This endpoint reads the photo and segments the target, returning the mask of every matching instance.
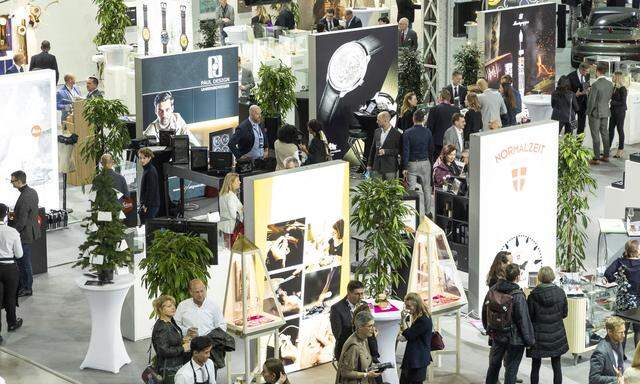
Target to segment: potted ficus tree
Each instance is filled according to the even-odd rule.
[[[145,259],[140,261],[140,269],[145,270],[142,281],[149,294],[150,300],[161,294],[172,295],[178,303],[189,297],[189,282],[193,279],[200,279],[206,284],[210,276],[207,269],[213,258],[212,252],[203,238],[189,234],[179,233],[168,230],[159,230],[153,233],[153,239],[151,245],[147,250]]]
[[[281,62],[275,66],[270,66],[262,63],[258,72],[259,81],[257,86],[253,89],[253,93],[262,111],[265,127],[267,131],[269,142],[269,147],[272,148],[276,138],[277,131],[281,125],[282,117],[296,105],[296,95],[295,91],[296,79],[291,68]]]
[[[93,178],[92,189],[95,193],[95,198],[91,203],[91,207],[83,225],[87,239],[79,248],[80,253],[77,262],[72,266],[77,267],[90,268],[96,271],[100,282],[105,283],[112,282],[115,268],[130,265],[133,253],[125,241],[125,231],[126,227],[123,221],[122,206],[119,200],[111,178],[106,172],[106,170],[102,170]]]
[[[423,98],[421,72],[422,74],[422,61],[418,52],[409,48],[399,48],[398,65],[398,92],[396,102],[399,113],[405,95],[410,92],[415,92],[418,102],[422,102]]]
[[[109,100],[102,98],[91,98],[86,101],[83,116],[91,126],[91,131],[81,148],[81,155],[84,161],[98,165],[101,155],[108,153],[112,155],[116,163],[121,159],[123,151],[126,149],[130,142],[130,138],[124,122],[118,117],[128,115],[128,110],[124,104],[119,100]]]
[[[588,213],[589,206],[588,199],[589,195],[593,195],[597,185],[595,178],[591,175],[589,161],[593,156],[592,151],[582,146],[585,134],[575,135],[563,135],[559,142],[558,173],[557,227],[557,264],[560,269],[566,272],[575,273],[584,268],[585,252],[587,236],[587,226],[590,220]]]
[[[196,44],[198,48],[202,49],[215,47],[218,41],[218,34],[220,29],[218,23],[216,19],[206,19],[200,21],[200,27],[199,31],[203,37],[202,41]]]
[[[93,40],[99,51],[105,55],[105,60],[99,67],[99,73],[102,74],[105,65],[125,65],[128,57],[128,53],[133,49],[126,44],[125,35],[125,30],[130,24],[130,20],[126,13],[127,7],[123,0],[92,0],[98,9],[95,18],[100,28]]]
[[[479,73],[481,69],[481,55],[478,46],[474,43],[466,43],[454,55],[454,61],[456,69],[462,73],[465,84],[469,85],[477,83]]]
[[[364,235],[364,244],[363,249],[366,261],[358,267],[355,272],[356,278],[364,283],[368,296],[375,298],[381,307],[385,306],[386,298],[393,286],[397,286],[404,280],[397,272],[408,263],[410,256],[410,251],[405,240],[405,235],[412,236],[407,231],[402,220],[406,215],[415,214],[414,210],[403,203],[404,188],[398,179],[390,180],[383,180],[379,178],[372,178],[364,181],[351,190],[353,196],[352,203],[351,224],[357,233]]]

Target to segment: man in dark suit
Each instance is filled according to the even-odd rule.
[[[20,73],[24,72],[24,68],[22,66],[25,64],[26,60],[25,55],[22,53],[18,53],[13,56],[13,64],[7,69],[6,74],[19,73]]]
[[[615,316],[611,316],[605,320],[605,327],[607,331],[607,336],[600,340],[590,359],[589,384],[620,383],[624,368],[624,354],[622,346],[622,342],[625,337],[625,323],[623,319]]]
[[[18,260],[18,264],[20,276],[18,296],[31,296],[33,280],[31,258],[33,242],[40,237],[40,232],[37,219],[39,199],[36,191],[27,185],[26,180],[26,175],[24,171],[19,170],[11,173],[11,182],[12,186],[20,191],[20,195],[17,200],[14,209],[14,221],[13,226],[19,232],[23,251],[23,257]]]
[[[587,95],[590,78],[588,71],[590,66],[587,62],[582,62],[577,70],[571,73],[567,76],[570,82],[571,90],[575,93],[579,108],[577,111],[577,134],[583,133],[585,128],[586,118]]]
[[[56,77],[56,85],[59,80],[59,73],[58,68],[57,61],[55,56],[49,53],[50,49],[50,42],[44,39],[41,44],[41,50],[42,52],[31,57],[31,60],[29,68],[30,71],[40,69],[51,69],[55,71]]]
[[[353,15],[353,10],[349,9],[345,11],[346,30],[347,29],[361,28],[363,25],[362,26],[362,21],[357,17]]]
[[[463,76],[462,78],[462,73],[458,71],[453,71],[451,78],[451,83],[444,88],[450,92],[451,96],[449,102],[451,104],[461,108],[465,108],[465,101],[467,92],[467,88],[462,84]]]
[[[277,17],[275,22],[275,26],[283,27],[291,30],[295,29],[295,20],[293,12],[289,8],[288,3],[281,3],[281,9]]]
[[[99,80],[95,77],[93,76],[88,77],[88,78],[86,82],[87,94],[86,99],[89,99],[97,97],[98,98],[103,98],[104,96],[103,92],[98,89]]]
[[[396,0],[398,12],[397,19],[399,23],[402,18],[406,18],[410,27],[414,21],[415,15],[415,10],[416,10],[421,8],[420,4],[416,4],[411,0]]]
[[[377,123],[379,128],[375,130],[373,143],[368,159],[368,169],[373,171],[373,176],[380,177],[386,180],[391,180],[397,177],[398,165],[398,157],[400,152],[402,137],[400,132],[390,124],[391,117],[388,111],[382,111],[377,116]]]
[[[397,45],[401,48],[409,48],[415,51],[418,47],[418,38],[416,32],[409,28],[409,23],[408,19],[404,18],[399,21],[398,25],[399,33],[398,32],[399,45]]]
[[[114,161],[112,155],[108,154],[103,154],[100,159],[100,163],[110,177],[114,188],[123,195],[121,199],[125,197],[130,197],[127,183],[125,178],[121,174],[117,173],[113,170],[114,165]]]
[[[331,8],[326,11],[325,16],[318,22],[324,26],[324,30],[327,31],[337,30],[339,25],[339,21],[335,17],[335,13],[334,9]]]
[[[435,151],[432,159],[432,163],[439,156],[443,146],[443,140],[445,131],[451,127],[452,118],[454,114],[459,112],[458,108],[450,104],[451,95],[448,90],[443,88],[440,93],[439,98],[439,103],[429,111],[426,124],[427,128],[431,130],[433,137]]]
[[[342,347],[347,339],[353,332],[353,313],[357,306],[363,302],[364,292],[364,286],[361,281],[353,280],[348,283],[346,296],[335,304],[331,306],[330,313],[330,321],[332,332],[336,340],[335,344],[334,355],[337,361],[339,359]]]
[[[268,142],[267,134],[264,128],[261,124],[261,111],[260,107],[256,105],[252,105],[249,109],[249,117],[236,128],[229,142],[230,151],[234,154],[236,160],[254,160],[268,157]]]
[[[612,82],[605,78],[604,75],[608,69],[604,63],[598,63],[596,71],[597,79],[593,84],[589,92],[587,103],[586,113],[589,119],[590,131],[593,144],[593,148],[594,158],[589,162],[593,165],[597,164],[601,161],[608,162],[610,149],[608,121],[610,116],[610,103],[614,88]],[[602,140],[603,149],[602,156],[600,150],[600,142]]]

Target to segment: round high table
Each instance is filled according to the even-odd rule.
[[[524,96],[522,100],[529,112],[529,116],[532,122],[550,120],[552,114],[551,99],[551,95],[535,94]]]
[[[404,302],[396,300],[390,300],[391,305],[396,308],[389,311],[378,312],[374,306],[372,313],[375,321],[375,325],[378,331],[377,339],[378,343],[378,348],[380,355],[379,359],[381,363],[391,362],[395,367],[392,369],[387,369],[382,373],[383,382],[391,384],[398,384],[399,380],[398,371],[396,365],[396,340],[399,333],[400,325],[400,317]]]
[[[132,362],[125,348],[120,328],[121,312],[126,295],[129,289],[135,282],[132,274],[120,276],[114,276],[114,283],[101,286],[85,285],[89,278],[83,276],[76,279],[76,284],[84,293],[89,303],[91,316],[91,336],[88,350],[84,360],[80,366],[81,369],[90,368],[112,372],[117,374],[122,366]]]

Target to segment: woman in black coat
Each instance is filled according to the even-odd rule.
[[[307,123],[307,128],[310,136],[309,147],[302,146],[302,150],[308,155],[306,165],[315,164],[331,160],[331,156],[326,137],[322,129],[322,125],[314,118]]]
[[[549,267],[542,267],[538,273],[538,286],[532,290],[527,300],[529,315],[535,332],[535,345],[527,350],[527,357],[532,358],[531,379],[531,384],[539,384],[539,373],[542,358],[550,357],[554,376],[553,384],[562,384],[561,361],[561,356],[569,350],[563,319],[567,317],[568,311],[567,299],[563,289],[553,284],[555,277],[553,270]]]
[[[401,316],[401,335],[407,342],[401,368],[400,384],[422,384],[426,378],[427,368],[431,361],[431,343],[433,324],[428,310],[421,297],[416,293],[408,293],[405,297],[404,301],[405,309]],[[407,323],[407,314],[410,320]]]
[[[400,129],[401,131],[405,131],[413,126],[413,113],[417,110],[418,100],[414,92],[409,92],[404,96],[402,105],[400,110],[400,114],[397,119],[396,128]]]
[[[570,80],[566,76],[562,76],[558,82],[558,86],[552,94],[551,101],[552,113],[551,119],[559,122],[559,133],[562,133],[562,129],[564,128],[566,134],[571,134],[572,130],[571,123],[576,121],[576,112],[579,108],[576,96],[571,90]]]
[[[152,344],[156,353],[156,369],[158,373],[164,377],[163,384],[173,384],[175,375],[180,368],[190,359],[190,338],[183,338],[182,331],[173,318],[176,310],[176,303],[173,297],[166,295],[162,295],[153,302],[155,314],[159,318],[154,325],[152,332]]]
[[[465,114],[465,127],[463,131],[464,140],[466,149],[468,145],[469,139],[471,134],[476,133],[482,131],[483,125],[481,111],[481,109],[477,95],[475,92],[470,92],[466,94],[465,105],[469,108]]]
[[[627,89],[623,84],[623,72],[615,71],[612,77],[614,88],[610,103],[609,136],[609,143],[611,144],[613,140],[615,131],[618,131],[618,148],[614,158],[621,158],[623,155],[625,135],[624,134],[624,125],[627,106],[627,97],[628,93]]]

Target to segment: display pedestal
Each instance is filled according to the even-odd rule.
[[[455,373],[460,375],[460,369],[461,335],[461,313],[459,307],[455,312],[456,320],[456,324],[455,328],[456,332],[455,339],[455,349],[447,348],[444,350],[431,352],[433,360],[428,371],[428,382],[432,382],[434,377],[434,367],[441,367],[441,359],[442,355],[455,355],[456,363]],[[432,319],[434,322],[434,326],[433,331],[441,332],[440,320],[442,316],[449,315],[452,311],[450,309],[436,313],[432,313]]]
[[[551,101],[551,95],[527,95],[522,98],[522,102],[527,108],[529,112],[529,116],[532,122],[542,121],[551,119],[552,112]]]
[[[608,219],[623,219],[625,216],[625,209],[628,207],[640,207],[640,163],[626,160],[625,165],[625,184],[624,189],[616,188],[609,185],[605,187],[605,213],[604,217]]]
[[[640,143],[640,83],[632,82],[628,90],[627,105],[628,109],[627,109],[624,127],[625,135],[625,144],[633,144]],[[615,139],[617,144],[618,136],[616,131]],[[612,145],[612,150],[618,147]]]
[[[133,273],[134,283],[132,289],[127,293],[122,312],[121,328],[124,338],[133,341],[137,341],[150,338],[152,334],[152,330],[155,323],[155,318],[150,318],[149,315],[153,307],[152,301],[148,296],[148,291],[144,286],[142,280],[142,276],[146,271],[139,268],[140,261],[146,257],[145,251],[133,255],[134,260]]]
[[[375,321],[375,325],[378,331],[377,339],[378,343],[378,349],[380,353],[380,362],[390,362],[394,364],[394,368],[385,370],[382,375],[383,382],[391,384],[399,384],[398,367],[395,367],[396,363],[396,341],[400,326],[400,319],[401,311],[404,305],[402,301],[394,300],[390,300],[391,304],[397,308],[393,311],[375,313],[375,310],[371,310]]]
[[[88,286],[84,284],[90,279],[86,277],[80,277],[75,280],[77,286],[83,291],[89,303],[91,315],[91,335],[89,347],[84,360],[80,366],[81,369],[90,368],[118,373],[122,366],[131,362],[124,345],[120,328],[120,320],[123,303],[127,292],[134,282],[134,277],[131,275],[115,276],[113,284],[101,286]]]

